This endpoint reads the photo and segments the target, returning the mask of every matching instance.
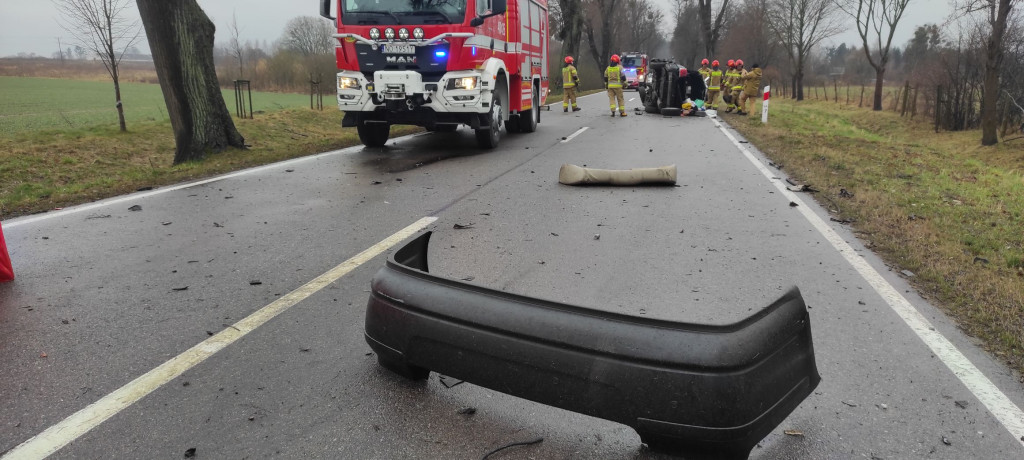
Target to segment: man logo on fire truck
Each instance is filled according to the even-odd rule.
[[[337,98],[339,109],[345,112],[342,127],[356,127],[362,143],[370,147],[381,147],[387,142],[392,124],[420,125],[431,131],[451,132],[464,124],[475,130],[477,143],[484,148],[493,148],[499,143],[502,127],[509,133],[534,132],[540,119],[540,106],[545,103],[548,86],[548,21],[547,0],[321,0],[321,15],[335,21],[337,28]],[[338,16],[331,16],[332,7]]]

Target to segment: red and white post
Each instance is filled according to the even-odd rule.
[[[765,86],[763,95],[763,99],[762,114],[761,119],[762,123],[767,123],[768,119],[768,114],[770,94],[770,86]]]
[[[12,281],[14,279],[14,275],[12,266],[3,235],[2,230],[2,226],[0,226],[0,282]]]

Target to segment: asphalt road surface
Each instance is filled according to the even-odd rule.
[[[962,334],[941,312],[917,296],[897,271],[891,271],[805,194],[785,191],[785,170],[775,169],[731,129],[712,119],[637,116],[609,118],[603,94],[580,98],[581,113],[544,112],[537,133],[504,135],[498,150],[478,151],[471,129],[399,138],[382,149],[353,148],[254,169],[192,184],[149,191],[2,223],[18,279],[0,286],[0,450],[5,458],[216,458],[477,459],[505,444],[543,438],[541,443],[502,450],[491,459],[670,459],[646,449],[626,426],[541,405],[433,374],[426,383],[409,382],[379,367],[363,338],[363,319],[371,278],[406,235],[432,229],[431,272],[515,293],[635,315],[711,324],[731,323],[764,307],[795,284],[809,306],[821,385],[750,454],[755,459],[1007,459],[1024,457],[1024,388],[1009,369]],[[678,165],[677,187],[570,187],[556,182],[562,163],[613,169]],[[627,93],[630,108],[639,106],[635,93]]]

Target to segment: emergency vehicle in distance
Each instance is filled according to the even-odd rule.
[[[626,77],[626,88],[639,90],[639,86],[647,83],[648,65],[648,56],[640,52],[624,52],[620,53],[621,59],[621,66]]]
[[[321,0],[321,16],[334,20],[337,26],[337,99],[340,110],[345,111],[342,127],[356,127],[362,144],[372,147],[382,146],[387,142],[392,124],[418,125],[432,131],[452,132],[463,123],[474,129],[479,147],[492,148],[498,145],[502,125],[510,133],[535,131],[540,118],[540,106],[545,103],[548,86],[548,17],[547,0]],[[332,3],[336,7],[337,17],[331,16]]]

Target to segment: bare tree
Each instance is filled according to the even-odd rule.
[[[238,68],[238,79],[244,79],[244,49],[240,39],[240,34],[241,30],[237,21],[237,16],[233,11],[232,21],[228,26],[228,31],[230,35],[230,38],[227,49],[229,55],[237,62]]]
[[[652,51],[648,48],[656,42],[656,38],[660,35],[659,28],[664,19],[664,13],[649,0],[625,0],[623,7],[623,13],[625,23],[630,25],[625,32],[624,40],[622,44],[623,50]]]
[[[729,5],[729,0],[721,0],[718,11],[714,14],[713,4],[712,0],[697,0],[699,17],[699,23],[705,49],[705,57],[712,59],[715,55],[717,49],[717,45],[726,25],[725,20]],[[714,22],[711,20],[714,15]]]
[[[584,4],[583,0],[557,0],[559,16],[558,17],[559,21],[556,27],[549,28],[549,30],[557,30],[556,36],[564,43],[562,49],[564,56],[574,56],[579,57],[581,43],[584,26]]]
[[[959,7],[965,13],[981,12],[985,15],[988,26],[988,35],[985,45],[985,70],[983,87],[981,117],[982,115],[982,145],[994,145],[998,143],[998,132],[999,118],[998,103],[1000,95],[1000,75],[1005,53],[1005,37],[1007,30],[1007,25],[1011,10],[1018,0],[968,0]]]
[[[141,30],[137,20],[127,19],[124,13],[130,4],[130,0],[53,0],[57,8],[61,26],[72,35],[85,52],[92,53],[100,59],[113,81],[120,131],[126,131],[126,127],[119,81],[119,65],[126,51],[140,38]]]
[[[836,0],[839,7],[856,20],[857,30],[862,42],[864,52],[870,65],[876,70],[876,80],[873,105],[873,110],[878,111],[882,110],[883,83],[887,65],[889,61],[892,40],[899,22],[911,0]],[[869,39],[874,42],[873,47],[869,43]]]
[[[332,36],[336,31],[331,27],[331,22],[319,17],[307,16],[302,16],[288,20],[281,41],[284,48],[294,51],[305,56],[332,54],[335,49],[335,40]]]
[[[617,17],[617,13],[620,0],[589,0],[589,7],[585,16],[584,29],[592,56],[598,68],[603,70],[608,64],[608,60],[617,45],[615,38],[618,34],[619,28],[623,21]]]
[[[693,27],[690,18],[698,16],[698,6],[688,0],[674,0],[674,7],[675,25],[670,48],[673,56],[677,61],[685,66],[691,66],[697,58],[698,53],[702,52],[700,27]]]
[[[201,159],[208,151],[219,151],[229,147],[245,148],[244,139],[236,128],[223,98],[214,67],[213,52],[215,26],[195,0],[136,0],[147,35],[174,133],[176,145],[174,164]]]
[[[793,67],[792,91],[798,101],[804,99],[803,83],[806,62],[813,47],[817,45],[824,39],[838,34],[842,28],[836,17],[837,7],[833,0],[770,0],[767,11],[769,16],[768,25],[780,39]]]

